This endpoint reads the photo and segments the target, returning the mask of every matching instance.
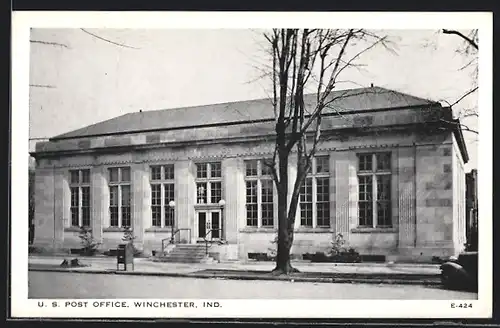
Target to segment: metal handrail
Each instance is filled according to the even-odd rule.
[[[169,243],[174,244],[175,242],[175,235],[181,231],[187,230],[188,232],[189,230],[189,242],[191,239],[191,228],[179,228],[175,230],[171,236],[172,237],[162,239],[162,248],[161,250],[163,254],[165,247],[165,241],[169,240]]]
[[[220,235],[222,235],[222,227],[217,229],[210,229],[203,238],[204,242],[205,240],[205,247],[207,257],[208,255],[208,243],[210,243],[210,247],[212,245],[213,241],[213,237],[211,237],[209,241],[206,237],[214,231],[218,231],[221,232]],[[216,242],[219,242],[219,244],[224,244],[225,242],[223,238],[222,237]]]

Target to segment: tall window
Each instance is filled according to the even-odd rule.
[[[208,163],[196,163],[196,177],[197,199],[197,204],[217,204],[222,198],[221,164],[220,162],[212,162]]]
[[[131,172],[129,167],[117,167],[115,168],[109,168],[110,211],[110,227],[131,227]]]
[[[90,169],[84,169],[80,170],[70,170],[70,182],[71,202],[70,206],[71,218],[71,225],[77,227],[83,226],[87,227],[91,225],[90,218]]]
[[[272,179],[270,168],[264,164],[264,160],[247,160],[245,163],[246,197],[247,226],[264,227],[274,227],[274,183]]]
[[[359,196],[358,204],[359,210],[359,227],[392,227],[391,212],[391,152],[382,152],[380,153],[366,153],[358,154],[358,174]]]
[[[308,227],[330,227],[330,189],[329,166],[329,156],[316,156],[313,160],[310,172],[306,178],[300,190],[300,206],[301,226]]]
[[[174,209],[169,206],[169,202],[174,200],[174,164],[168,164],[166,165],[150,166],[150,179],[152,196],[151,198],[152,220],[152,225],[155,227],[172,227],[174,224]]]

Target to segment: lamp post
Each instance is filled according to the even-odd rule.
[[[172,214],[171,217],[172,218],[171,225],[171,243],[174,244],[174,224],[175,220],[174,216],[175,212],[174,211],[175,205],[175,201],[171,200],[168,204]]]
[[[224,218],[224,207],[226,203],[224,199],[221,199],[218,203],[221,208],[221,229],[221,234],[220,238],[223,239],[224,239],[222,234],[225,230],[223,227],[225,223]]]

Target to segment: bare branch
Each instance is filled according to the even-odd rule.
[[[449,106],[452,107],[457,104],[465,98],[471,94],[478,90],[478,87],[476,87],[472,89],[467,92],[456,101],[452,104]]]
[[[55,42],[51,42],[38,40],[30,40],[31,43],[36,43],[49,45],[62,46],[60,47],[70,48],[65,44]]]
[[[119,46],[127,48],[136,49],[141,49],[139,48],[138,48],[124,44],[115,42],[108,39],[106,39],[95,34],[90,32],[83,28],[81,28],[82,31],[96,38],[109,43]]]
[[[450,34],[457,35],[463,39],[471,46],[477,50],[478,50],[478,45],[475,41],[470,38],[466,36],[462,33],[456,30],[450,30],[444,29],[441,31],[445,34]]]
[[[28,85],[31,87],[42,88],[56,88],[55,86],[51,85],[47,85],[33,84]]]

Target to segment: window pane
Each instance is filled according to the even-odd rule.
[[[358,154],[359,164],[359,170],[362,171],[371,171],[373,170],[372,163],[372,154]]]
[[[391,198],[391,176],[389,175],[378,175],[377,178],[377,200],[390,200]]]
[[[320,226],[325,227],[329,227],[330,225],[330,207],[329,203],[325,202],[321,203],[317,203],[317,225]]]
[[[316,172],[317,174],[321,173],[325,173],[329,172],[329,157],[327,156],[318,156],[320,157],[316,157]]]
[[[110,186],[110,206],[118,206],[118,186]]]
[[[262,226],[274,226],[274,211],[273,204],[271,203],[263,203],[261,209],[262,207]]]
[[[380,153],[376,154],[376,161],[377,171],[390,171],[391,167],[391,154],[389,153]]]
[[[246,203],[257,203],[257,181],[246,181]]]
[[[152,206],[156,206],[161,205],[161,185],[159,184],[152,184],[151,187],[151,198]]]
[[[151,180],[161,180],[161,166],[151,166]]]
[[[70,180],[71,184],[78,184],[79,182],[79,171],[77,170],[73,170],[75,171],[70,171]]]
[[[200,204],[206,204],[207,202],[207,183],[197,183],[197,203]]]
[[[390,227],[392,226],[391,213],[391,209],[390,202],[388,201],[377,201],[377,226],[382,227]]]
[[[211,191],[211,203],[214,204],[218,203],[221,199],[221,182],[212,182],[210,183]]]
[[[124,227],[131,227],[131,215],[130,206],[123,206],[121,207],[122,215],[122,222],[121,226]]]
[[[79,188],[77,187],[72,187],[70,188],[71,194],[71,207],[78,207],[79,205]]]
[[[122,194],[121,195],[122,201],[121,205],[124,206],[130,206],[131,197],[130,192],[130,186],[128,185],[123,185],[122,187],[121,185],[121,190]]]
[[[121,181],[124,182],[129,182],[131,181],[130,174],[130,168],[126,167],[125,168],[121,168]]]
[[[166,206],[165,209],[165,225],[166,227],[170,227],[174,226],[174,219],[175,209],[168,206]]]
[[[271,176],[272,174],[271,164],[272,165],[272,159],[267,159],[269,160],[262,160],[261,163],[261,167],[262,175],[265,176]]]
[[[110,168],[109,171],[109,181],[112,182],[118,182],[118,168]]]
[[[174,184],[168,183],[170,184],[164,184],[164,202],[165,206],[169,206],[170,201],[174,201]]]
[[[81,188],[82,194],[82,206],[85,207],[90,207],[90,187],[83,187]]]
[[[330,196],[329,189],[329,178],[317,178],[316,182],[317,196],[317,202],[329,202],[329,194]]]
[[[246,205],[247,219],[247,226],[258,226],[258,219],[257,204],[248,204]]]
[[[312,203],[302,203],[300,204],[301,210],[301,225],[311,227],[312,225]]]
[[[82,225],[86,227],[88,227],[91,225],[90,218],[90,208],[88,207],[82,207]]]
[[[196,163],[197,173],[197,178],[207,178],[207,163],[198,163],[197,165]]]
[[[312,202],[312,178],[306,178],[300,190],[300,201],[303,202]]]
[[[155,205],[153,206],[152,207],[152,225],[155,227],[161,227],[161,206]]]
[[[219,162],[213,162],[215,163],[210,163],[210,177],[212,178],[216,178],[221,177],[221,163]]]
[[[119,226],[118,225],[118,206],[111,206],[110,209],[110,226],[115,227]]]
[[[372,176],[358,176],[359,180],[359,201],[371,201],[373,198],[373,191]]]
[[[258,161],[256,160],[247,160],[249,161],[245,161],[246,169],[246,175],[247,177],[252,176],[257,176],[257,165]]]
[[[88,169],[86,169],[81,171],[82,173],[82,180],[81,182],[85,184],[89,184],[90,182],[90,170]]]
[[[262,203],[272,203],[273,201],[273,181],[271,180],[261,180],[262,198]]]
[[[362,201],[364,202],[359,202],[359,224],[360,226],[371,227],[373,226],[373,209],[372,202],[368,202]]]
[[[170,180],[174,179],[174,166],[173,164],[169,164],[164,166],[164,175],[166,180]]]
[[[78,207],[71,207],[71,225],[76,227],[80,226],[79,219],[79,214]]]

